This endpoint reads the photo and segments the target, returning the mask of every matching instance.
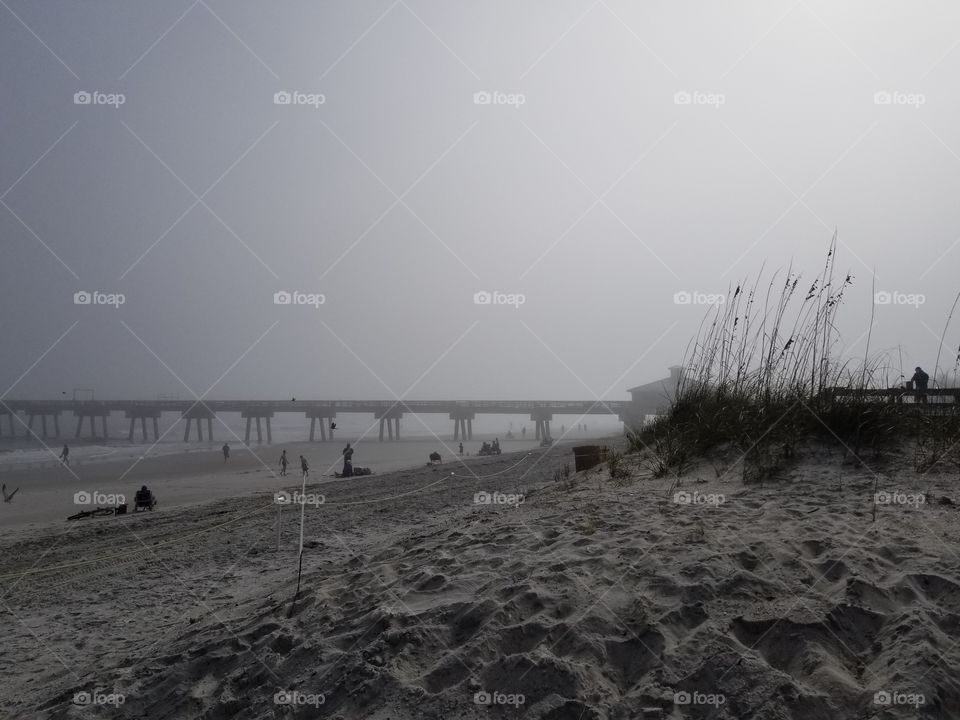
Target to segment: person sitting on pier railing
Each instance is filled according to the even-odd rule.
[[[923,371],[921,367],[915,367],[915,372],[911,379],[911,383],[913,384],[913,388],[917,391],[917,401],[921,403],[926,403],[926,394],[922,391],[926,391],[928,387],[929,375]]]

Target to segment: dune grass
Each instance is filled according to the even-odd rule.
[[[901,375],[883,354],[870,355],[869,334],[862,360],[839,362],[835,356],[839,337],[835,321],[853,277],[835,273],[836,239],[834,235],[819,275],[805,283],[792,267],[761,284],[761,280],[737,285],[706,317],[683,362],[678,386],[666,413],[637,432],[627,432],[631,451],[645,453],[655,475],[683,472],[690,462],[720,448],[734,449],[742,459],[744,481],[761,480],[794,454],[798,443],[813,440],[838,444],[858,458],[868,450],[875,458],[887,449],[901,448],[906,438],[916,442],[917,467],[930,468],[944,462],[960,470],[960,418],[955,411],[933,415],[912,402],[898,403],[868,395],[867,390],[899,386]]]

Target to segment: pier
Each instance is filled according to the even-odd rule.
[[[643,408],[633,401],[554,400],[490,400],[468,401],[408,400],[288,400],[276,401],[244,400],[5,400],[0,408],[0,434],[35,436],[45,439],[61,437],[60,415],[69,413],[77,420],[73,438],[108,439],[107,419],[114,413],[121,413],[130,422],[126,439],[132,442],[138,433],[142,441],[160,440],[159,422],[164,414],[175,414],[185,422],[183,441],[210,442],[214,440],[215,420],[220,414],[235,413],[246,421],[245,441],[248,445],[255,427],[257,444],[272,443],[272,419],[280,412],[304,417],[305,435],[311,443],[334,441],[333,425],[339,414],[368,414],[379,423],[379,440],[387,442],[400,440],[404,415],[443,414],[453,421],[453,438],[459,440],[472,440],[474,421],[481,415],[503,414],[524,416],[534,422],[537,439],[552,438],[550,424],[555,416],[617,415],[620,420],[631,425],[636,424],[645,410],[653,414],[656,408]]]

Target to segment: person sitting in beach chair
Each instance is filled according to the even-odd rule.
[[[145,485],[135,493],[135,505],[134,512],[137,512],[143,509],[153,510],[157,503],[156,499],[151,491]]]

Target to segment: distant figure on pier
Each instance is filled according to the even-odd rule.
[[[459,455],[462,456],[464,452],[464,450],[463,444],[461,441],[459,444]]]
[[[914,388],[919,391],[926,391],[928,387],[929,375],[925,372],[919,366],[915,368],[915,372],[911,379]],[[926,401],[926,395],[922,392],[920,392],[917,397],[918,402],[925,403]]]
[[[493,442],[492,449],[495,454],[500,454],[500,445],[499,440],[500,439],[496,438]]]
[[[19,487],[8,494],[6,490],[6,486],[4,483],[2,486],[2,493],[4,502],[7,503],[11,502],[13,498],[19,490]]]
[[[342,452],[344,462],[341,477],[351,477],[353,473],[352,458],[354,451],[350,444],[348,443]]]
[[[286,454],[286,450],[284,449],[281,456],[279,463],[281,471],[280,472],[280,476],[287,476],[287,471],[288,459]]]
[[[302,477],[304,478],[308,477],[309,472],[309,468],[308,463],[306,459],[302,454],[299,457],[300,460]]]
[[[223,458],[224,456],[224,462],[226,462],[229,458],[230,450],[229,446],[226,442],[222,448]]]
[[[67,444],[64,444],[62,451],[58,459],[60,460],[63,465],[69,466],[69,448]]]
[[[521,431],[521,435],[525,438],[526,430],[525,426],[523,426]]]

